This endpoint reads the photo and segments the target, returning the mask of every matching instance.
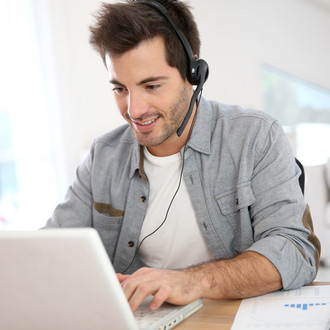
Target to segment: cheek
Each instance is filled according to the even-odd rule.
[[[115,102],[119,111],[120,111],[121,115],[123,115],[124,116],[127,111],[127,106],[128,108],[127,102],[125,98],[115,97],[114,98]]]

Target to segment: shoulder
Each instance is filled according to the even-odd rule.
[[[122,144],[131,144],[133,143],[135,139],[131,129],[128,124],[127,124],[120,126],[111,131],[97,137],[94,141],[94,145],[103,145],[114,146],[118,146]]]
[[[211,121],[211,127],[212,135],[211,139],[212,143],[219,143],[219,141],[226,145],[229,150],[233,148],[239,150],[246,148],[250,150],[254,149],[257,153],[261,154],[272,145],[275,143],[282,146],[288,143],[283,129],[277,120],[261,110],[246,109],[237,105],[228,105],[213,101],[207,101],[205,108]]]
[[[265,138],[271,134],[282,134],[282,128],[278,121],[264,111],[244,108],[238,105],[228,105],[213,101],[207,101],[208,106],[212,120],[213,131],[219,131],[229,133],[230,136],[234,135],[243,137],[246,136],[252,136],[261,138]]]
[[[266,113],[260,110],[248,109],[238,105],[230,105],[221,103],[214,101],[208,101],[209,106],[212,112],[213,118],[220,121],[236,122],[243,121],[247,122],[248,121],[252,123],[255,122],[262,122],[266,125],[272,125],[277,120],[272,117]]]
[[[137,153],[139,149],[139,145],[129,125],[125,124],[116,128],[115,129],[100,136],[95,139],[91,149],[91,153],[94,160],[101,159],[101,161],[117,159],[127,159],[132,154],[132,150],[136,150],[135,153]]]

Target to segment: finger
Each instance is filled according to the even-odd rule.
[[[133,293],[128,300],[131,308],[134,313],[140,305],[148,296],[156,294],[159,291],[160,287],[158,282],[155,282],[151,281],[149,282],[145,282],[138,285]]]
[[[171,295],[172,291],[170,287],[166,285],[164,285],[160,287],[160,288],[155,294],[150,304],[150,309],[155,310],[159,308],[168,298]]]
[[[140,287],[142,286],[142,289],[141,294],[142,292],[142,295],[144,290],[148,291],[149,295],[153,293],[148,290],[150,284],[147,283],[152,282],[157,282],[156,278],[155,277],[154,271],[150,271],[150,270],[151,269],[147,268],[145,269],[141,269],[137,271],[128,277],[123,281],[121,283],[123,289],[127,299],[130,300],[133,295],[134,295],[136,290]]]
[[[123,282],[128,278],[129,278],[130,275],[124,275],[119,273],[115,274],[117,275],[117,278],[121,284]]]

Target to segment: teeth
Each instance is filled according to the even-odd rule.
[[[149,125],[155,121],[157,119],[153,119],[146,122],[142,123],[138,123],[143,126]]]

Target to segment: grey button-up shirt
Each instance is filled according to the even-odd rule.
[[[293,289],[309,283],[315,278],[319,259],[319,242],[314,234],[309,209],[304,200],[298,181],[300,173],[284,132],[277,122],[262,112],[245,110],[236,106],[229,106],[202,99],[199,108],[193,131],[185,153],[185,162],[183,176],[188,189],[200,229],[215,259],[231,258],[247,250],[255,251],[269,259],[280,272],[284,289]],[[126,269],[133,259],[138,244],[139,236],[148,205],[149,185],[143,167],[143,152],[128,124],[98,138],[94,142],[89,155],[77,169],[76,177],[66,196],[66,200],[56,208],[45,227],[94,227],[98,232],[116,271],[121,272]],[[143,265],[137,256],[128,272],[132,272]],[[187,254],[195,242],[187,241]]]

